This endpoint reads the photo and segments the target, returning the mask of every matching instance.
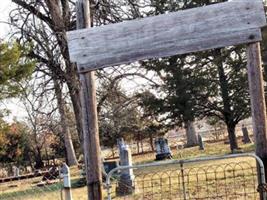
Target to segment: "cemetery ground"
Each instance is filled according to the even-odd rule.
[[[0,191],[0,199],[13,200],[13,199],[34,200],[61,200],[62,184],[61,182],[54,183],[43,188],[42,187],[32,186],[41,179],[41,177],[33,179],[29,179],[18,182],[17,187],[12,187],[12,185],[17,184],[13,182],[11,186],[9,183],[1,184]],[[229,144],[224,144],[224,142],[218,142],[214,143],[205,143],[205,150],[199,150],[198,147],[187,148],[180,150],[173,148],[172,151],[174,159],[185,159],[201,157],[219,155],[225,155],[230,154]],[[73,200],[85,200],[87,192],[86,193],[87,188],[83,186],[84,187],[76,187],[77,183],[81,178],[80,174],[80,170],[76,167],[72,168],[71,167],[72,189]],[[155,152],[151,152],[140,155],[133,156],[133,160],[134,164],[149,163],[153,162],[155,158]],[[240,152],[254,152],[254,145],[252,144],[241,145],[242,142],[240,140]],[[137,173],[146,173],[146,170],[153,171],[163,171],[167,168],[171,168],[176,166],[163,166],[150,169],[143,169]],[[238,162],[246,161],[247,163],[247,158],[238,158]],[[216,161],[216,164],[224,163],[225,165],[225,161]],[[226,184],[231,185],[231,182],[223,182]],[[160,188],[163,190],[168,191],[168,188]],[[214,164],[211,161],[209,164],[210,165]],[[106,197],[106,192],[104,189],[104,194]],[[168,183],[166,186],[160,186],[163,187],[168,187]],[[227,162],[232,162],[231,160],[227,160]],[[227,176],[231,176],[230,172]],[[155,195],[155,199],[159,199]],[[254,163],[253,159],[250,160]],[[208,163],[203,163],[204,165]],[[213,187],[214,190],[213,192],[216,192]],[[199,164],[196,166],[199,167]],[[134,198],[138,198],[138,196]]]

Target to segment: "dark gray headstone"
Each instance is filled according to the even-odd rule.
[[[198,138],[199,150],[204,150],[205,148],[204,147],[204,143],[201,135],[198,134]]]
[[[123,138],[119,138],[118,140],[117,138],[117,143],[119,151],[120,154],[121,151],[125,146],[126,145]]]
[[[159,138],[155,140],[156,154],[156,160],[172,159],[170,158],[172,158],[172,154],[170,148],[168,144],[168,140],[165,138]]]
[[[113,169],[118,167],[119,166],[119,162],[117,161],[104,161],[103,163],[105,171],[107,174]]]
[[[242,126],[243,140],[243,142],[244,144],[251,143],[251,141],[249,137],[249,132],[248,134],[247,126],[246,128],[243,124]]]

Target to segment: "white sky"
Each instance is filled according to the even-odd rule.
[[[0,37],[2,40],[4,36],[5,37],[8,33],[9,29],[8,25],[3,23],[4,21],[5,23],[8,19],[8,15],[11,9],[12,5],[12,4],[11,0],[1,0],[0,3]]]

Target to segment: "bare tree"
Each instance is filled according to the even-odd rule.
[[[67,120],[65,105],[64,100],[62,93],[62,87],[57,80],[54,80],[55,93],[56,95],[59,113],[60,113],[60,122],[62,135],[64,136],[64,141],[67,157],[67,164],[70,166],[77,165],[78,163],[73,145],[72,138]]]
[[[10,21],[14,28],[14,32],[17,31],[22,42],[31,41],[35,47],[31,53],[30,56],[39,62],[46,65],[50,72],[59,80],[67,85],[74,112],[76,117],[77,130],[82,140],[81,112],[79,90],[79,83],[77,73],[76,65],[70,62],[66,37],[66,32],[73,29],[75,25],[74,8],[74,3],[71,1],[60,0],[62,1],[47,0],[43,1],[23,0],[11,0],[19,6],[10,13]],[[55,65],[49,61],[51,57],[59,62]]]
[[[51,132],[49,126],[49,122],[52,121],[53,115],[52,115],[55,109],[50,105],[51,98],[45,95],[35,87],[35,81],[40,81],[37,78],[34,82],[30,83],[26,83],[27,90],[23,86],[23,92],[20,96],[22,102],[26,111],[27,115],[26,119],[27,123],[31,129],[29,133],[31,140],[31,148],[33,152],[35,163],[35,168],[40,168],[44,166],[43,159],[43,154],[42,152],[47,145],[48,139]],[[44,77],[39,77],[42,78]]]

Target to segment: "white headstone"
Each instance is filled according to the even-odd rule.
[[[13,167],[13,171],[14,177],[16,177],[20,176],[20,169],[18,167],[14,166]]]
[[[116,192],[118,195],[122,195],[131,194],[134,192],[135,188],[134,182],[134,178],[133,169],[128,168],[126,169],[121,170],[120,178],[119,181],[117,189],[116,187]],[[118,141],[120,160],[120,165],[123,166],[132,166],[132,159],[131,150],[128,145],[127,145],[120,139]]]

